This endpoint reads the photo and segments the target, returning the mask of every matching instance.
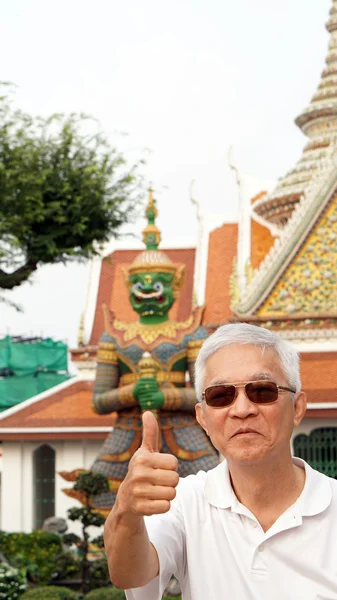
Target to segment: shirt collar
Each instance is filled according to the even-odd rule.
[[[293,462],[298,466],[305,469],[306,479],[303,490],[296,503],[302,516],[311,516],[321,513],[330,505],[332,497],[332,490],[329,478],[315,470],[308,464],[301,459],[293,457]],[[238,501],[232,488],[230,478],[227,461],[223,460],[217,467],[207,472],[205,487],[204,491],[207,501],[212,505],[218,508],[234,508]]]
[[[332,498],[332,488],[329,477],[326,476],[314,469],[307,463],[301,459],[293,457],[294,464],[305,469],[306,477],[305,484],[301,494],[296,503],[298,503],[303,517],[316,515],[322,512],[330,505]]]

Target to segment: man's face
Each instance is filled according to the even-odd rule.
[[[236,399],[229,407],[221,408],[213,408],[208,406],[205,401],[197,404],[196,409],[197,420],[209,435],[213,444],[226,458],[228,462],[243,463],[258,463],[284,455],[289,454],[289,446],[293,427],[299,424],[305,412],[305,393],[296,394],[296,401],[294,405],[291,392],[281,391],[276,402],[264,405],[252,403],[245,394],[244,388],[240,387]],[[274,350],[268,349],[262,353],[261,349],[251,345],[232,344],[217,351],[207,360],[204,388],[217,383],[242,383],[256,380],[267,379],[279,385],[290,386],[283,373],[278,356]],[[254,430],[250,433],[238,432],[246,429]]]

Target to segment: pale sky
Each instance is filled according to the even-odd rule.
[[[143,155],[148,160],[143,174],[155,187],[160,215],[158,223],[162,230],[162,246],[195,246],[197,242],[196,212],[189,199],[190,182],[195,179],[195,192],[204,213],[218,213],[219,221],[236,219],[238,214],[238,191],[227,159],[229,146],[233,145],[235,159],[241,171],[262,180],[275,180],[292,167],[301,154],[306,139],[294,124],[294,119],[309,102],[318,84],[327,50],[329,36],[324,27],[332,0],[169,0],[94,0],[9,0],[0,4],[0,32],[1,80],[17,83],[17,105],[28,112],[46,116],[54,112],[84,112],[98,118],[103,130],[131,161]],[[88,277],[88,266],[41,267],[30,282],[8,295],[23,306],[25,314],[21,315],[0,304],[0,333],[44,335],[75,345],[80,315],[84,307]],[[141,220],[134,228],[138,232],[145,223]],[[120,136],[115,132],[127,132],[128,136]]]

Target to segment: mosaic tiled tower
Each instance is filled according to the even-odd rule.
[[[245,284],[233,295],[232,309],[236,318],[279,330],[284,336],[297,341],[305,339],[316,339],[337,340],[337,0],[334,0],[327,27],[331,35],[326,67],[317,91],[309,105],[295,121],[309,138],[302,157],[293,170],[281,179],[272,193],[264,195],[253,204],[252,219],[256,218],[270,228],[275,236],[271,247],[257,268],[247,268]]]

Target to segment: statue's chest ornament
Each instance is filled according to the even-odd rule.
[[[114,329],[122,333],[122,338],[125,344],[126,343],[138,337],[146,344],[152,344],[158,340],[161,337],[179,342],[179,337],[183,338],[186,333],[186,329],[190,327],[193,322],[193,316],[192,314],[186,322],[177,322],[167,321],[163,323],[148,325],[144,325],[138,322],[135,322],[127,324],[115,319],[113,323]]]

